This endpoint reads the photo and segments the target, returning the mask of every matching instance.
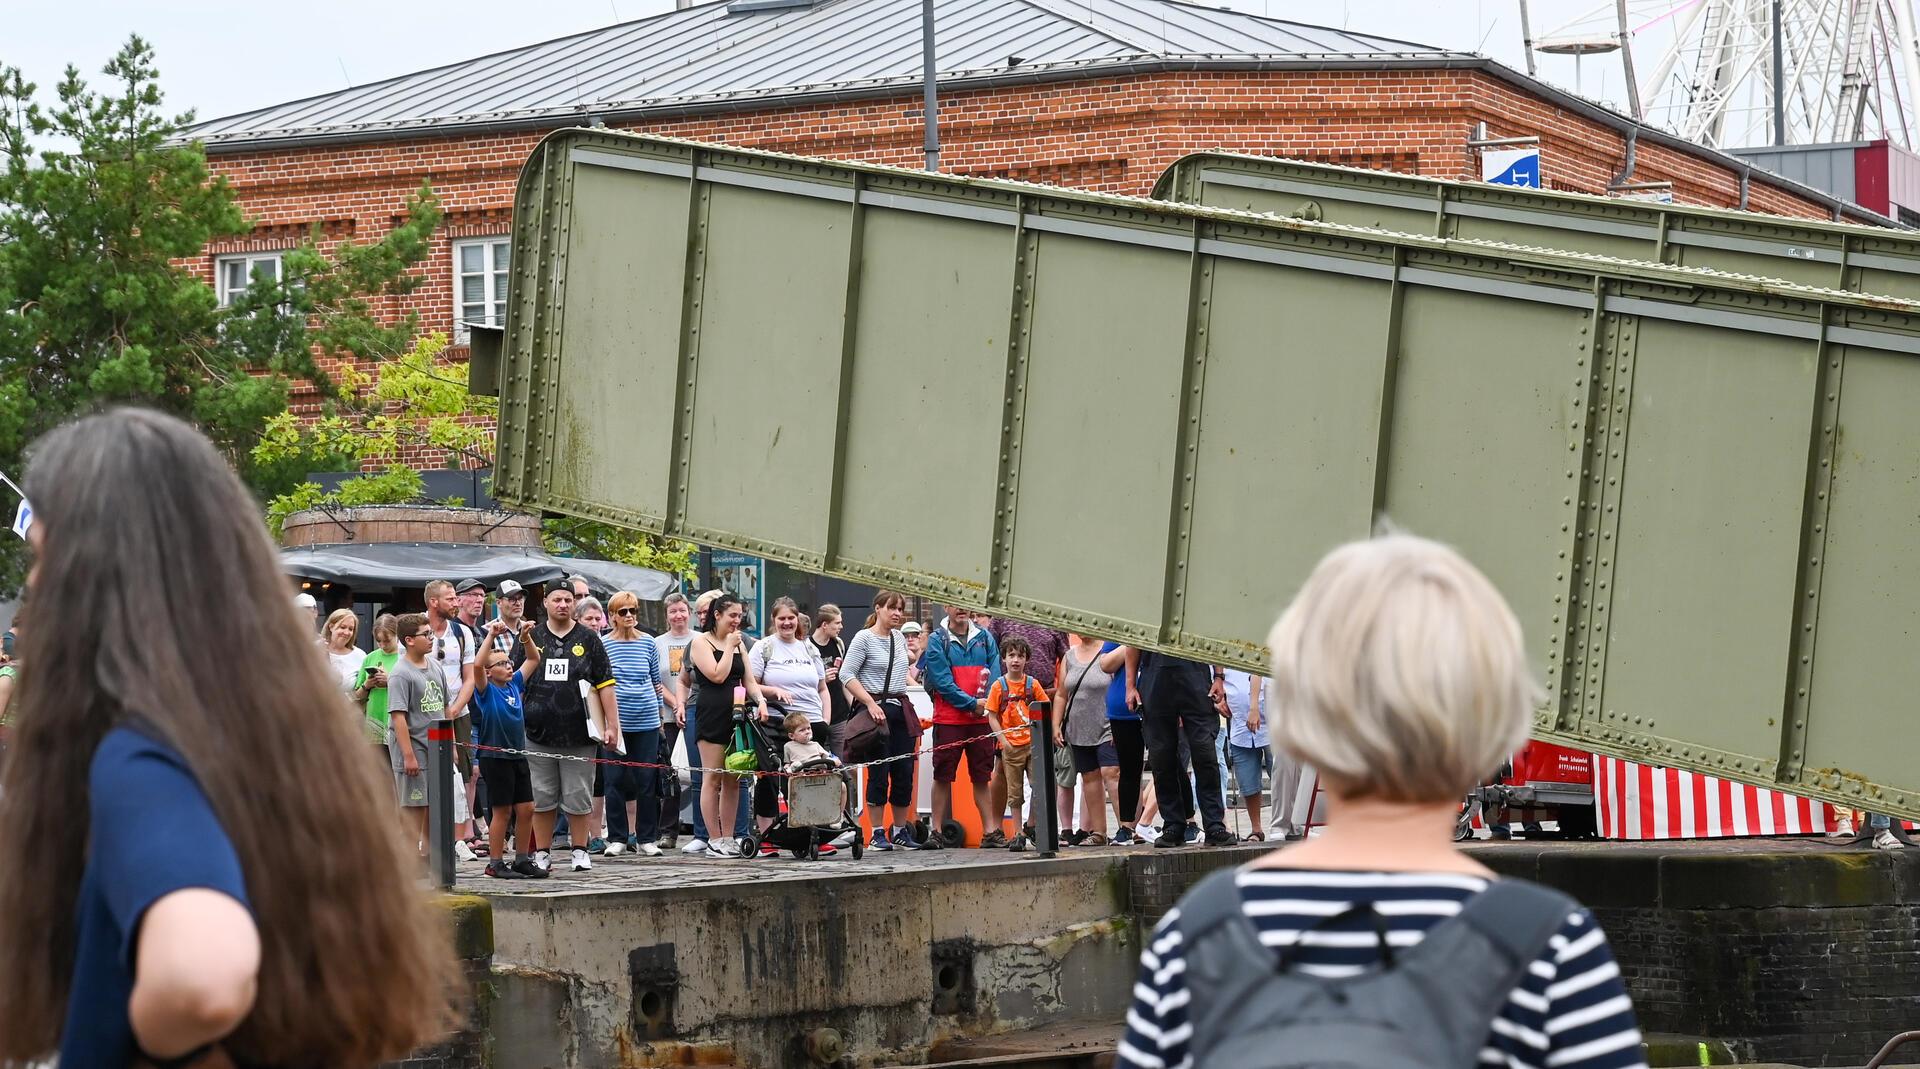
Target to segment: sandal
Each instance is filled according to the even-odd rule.
[[[1085,847],[1095,847],[1109,845],[1110,841],[1106,835],[1097,832],[1087,834],[1077,845]]]
[[[1260,832],[1253,832],[1244,837],[1241,841],[1250,843],[1255,842],[1262,842],[1266,841],[1266,836]]]

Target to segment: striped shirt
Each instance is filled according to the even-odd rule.
[[[853,636],[843,662],[841,678],[855,678],[870,695],[906,693],[908,685],[907,670],[911,660],[903,633],[897,631],[891,632],[893,669],[891,679],[886,678],[890,654],[888,640],[875,635],[871,630],[863,629]]]
[[[1243,868],[1236,881],[1247,913],[1268,948],[1286,948],[1299,974],[1332,978],[1355,976],[1378,964],[1377,936],[1365,916],[1338,917],[1357,903],[1371,903],[1387,923],[1390,946],[1416,946],[1434,925],[1459,913],[1464,903],[1489,885],[1486,879],[1454,874],[1346,872]],[[1535,961],[1493,1022],[1478,1064],[1509,1069],[1646,1069],[1637,1020],[1603,931],[1584,909],[1571,915]],[[1141,968],[1119,1053],[1121,1063],[1148,1069],[1183,1069],[1192,1063],[1188,991],[1177,907],[1163,918],[1141,956]]]
[[[670,680],[652,637],[642,634],[633,639],[604,638],[603,644],[612,668],[620,727],[623,732],[657,730],[661,727],[660,698],[655,683],[666,684]]]

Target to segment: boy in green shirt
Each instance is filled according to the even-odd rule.
[[[379,750],[383,763],[387,757],[386,738],[389,725],[388,702],[388,677],[399,657],[399,641],[397,635],[397,619],[391,614],[382,614],[374,621],[373,634],[377,648],[365,656],[356,685],[355,694],[364,709],[366,729],[369,739]]]

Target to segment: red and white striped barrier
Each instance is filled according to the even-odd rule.
[[[1704,775],[1595,755],[1594,774],[1598,829],[1602,838],[1622,840],[1653,840],[1806,834],[1829,832],[1836,824],[1835,808],[1821,802]]]

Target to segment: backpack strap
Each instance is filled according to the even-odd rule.
[[[1467,902],[1456,919],[1471,926],[1518,963],[1525,964],[1539,957],[1549,941],[1581,907],[1575,900],[1559,892],[1525,880],[1501,878]]]

